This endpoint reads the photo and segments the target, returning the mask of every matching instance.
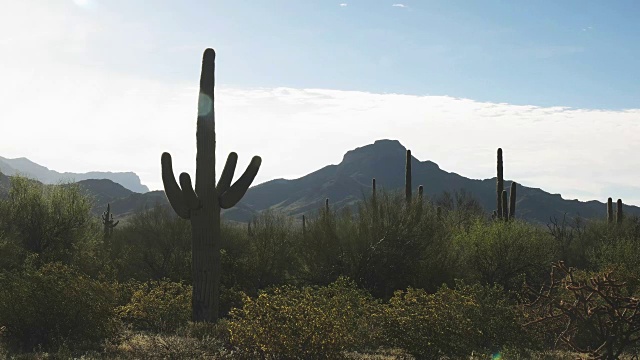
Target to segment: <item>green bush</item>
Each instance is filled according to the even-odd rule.
[[[434,294],[429,294],[423,290],[410,288],[405,291],[397,291],[379,314],[375,316],[377,325],[381,328],[381,343],[388,347],[402,348],[420,359],[436,359],[446,356],[455,358],[469,356],[472,352],[490,354],[496,352],[509,345],[520,345],[523,338],[516,311],[500,287],[486,287],[479,285],[464,285],[460,283],[455,290],[444,286]]]
[[[495,221],[487,223],[478,220],[468,231],[457,233],[454,242],[459,257],[458,274],[457,278],[465,279],[469,281],[478,281],[484,284],[499,284],[507,290],[519,290],[525,280],[531,283],[539,283],[548,273],[548,266],[556,257],[556,247],[553,238],[541,228],[518,220],[509,222]]]
[[[186,324],[191,318],[191,301],[192,291],[190,286],[179,283],[172,282],[168,279],[164,279],[159,281],[155,281],[137,285],[137,287],[132,293],[131,299],[127,305],[117,307],[117,312],[122,320],[126,323],[130,324],[135,330],[147,330],[157,332],[174,332],[180,327]]]
[[[245,296],[243,309],[234,309],[228,325],[232,344],[245,352],[268,358],[307,359],[341,358],[344,351],[360,349],[367,345],[371,330],[368,325],[369,319],[375,308],[375,303],[369,295],[357,288],[353,282],[341,278],[336,282],[325,287],[305,287],[301,289],[285,286],[262,292],[255,300]]]
[[[31,351],[38,347],[55,350],[63,346],[73,349],[83,349],[94,348],[100,345],[102,341],[115,335],[119,328],[114,311],[115,291],[112,286],[92,279],[70,267],[57,263],[48,263],[39,269],[29,268],[20,272],[0,272],[0,327],[4,327],[3,339],[12,349],[22,351]]]

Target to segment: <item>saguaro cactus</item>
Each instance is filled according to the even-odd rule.
[[[504,189],[503,166],[503,160],[502,149],[498,147],[497,154],[497,181],[496,185],[497,205],[497,214],[498,218],[502,218],[503,213],[502,204],[503,206],[502,197],[502,193]]]
[[[302,215],[302,231],[303,237],[306,236],[306,219],[305,215]]]
[[[406,152],[406,156],[405,179],[405,190],[406,202],[409,203],[411,202],[412,194],[412,186],[411,163],[411,150],[407,150]]]
[[[515,217],[516,203],[516,189],[517,183],[513,181],[512,181],[510,189],[509,202],[510,200],[509,207],[509,219],[513,219]]]
[[[198,105],[195,192],[189,174],[183,173],[179,176],[180,186],[176,181],[173,173],[171,155],[166,152],[162,154],[162,176],[165,192],[172,207],[179,217],[190,219],[192,227],[192,265],[193,277],[192,306],[192,317],[194,322],[215,322],[218,318],[221,270],[220,255],[221,244],[220,231],[220,210],[232,207],[242,198],[257,174],[261,163],[261,158],[255,155],[243,175],[232,185],[232,181],[238,157],[234,152],[229,154],[219,181],[216,186],[215,167],[215,116],[214,112],[215,54],[214,49],[206,49],[203,56]]]
[[[618,199],[617,202],[616,221],[616,223],[621,223],[623,219],[623,213],[622,206],[623,204],[621,199]]]
[[[119,221],[119,220],[114,222],[113,218],[113,214],[110,211],[110,205],[108,202],[107,209],[102,215],[102,219],[104,235],[105,237],[109,237],[113,234],[113,229],[118,225]]]
[[[612,199],[610,196],[607,201],[607,219],[608,223],[612,223],[613,221],[613,216],[614,218],[613,212]]]
[[[502,218],[506,221],[510,220],[509,219],[508,202],[507,196],[507,192],[508,191],[504,190],[502,192]]]

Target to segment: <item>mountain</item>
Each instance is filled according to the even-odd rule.
[[[9,177],[18,174],[33,178],[45,184],[55,184],[64,181],[78,181],[90,179],[108,179],[117,183],[134,192],[141,193],[145,193],[149,191],[148,187],[142,184],[139,177],[134,172],[99,172],[77,173],[66,172],[60,173],[33,162],[26,158],[9,159],[0,157],[0,171]]]
[[[269,208],[282,211],[295,216],[316,212],[328,197],[333,210],[354,204],[370,193],[372,178],[376,178],[377,187],[392,190],[403,189],[404,183],[406,148],[395,140],[379,140],[374,143],[347,152],[340,164],[327,166],[300,178],[291,180],[277,179],[250,188],[239,204],[243,207],[243,211],[228,211],[225,215],[228,220],[249,221],[248,216]],[[495,192],[496,178],[480,180],[466,178],[458,174],[440,169],[438,165],[431,161],[421,161],[412,156],[412,182],[416,193],[418,185],[424,185],[424,194],[432,197],[440,195],[444,191],[452,192],[464,189],[474,196],[489,214],[496,208],[496,197]],[[516,216],[526,220],[538,223],[547,223],[551,216],[561,218],[565,213],[569,216],[579,215],[585,218],[605,217],[606,212],[606,204],[596,201],[583,202],[576,200],[565,200],[558,194],[550,194],[538,188],[524,186],[518,181]],[[623,211],[628,214],[640,214],[640,207],[624,205]],[[511,180],[505,179],[505,189],[509,188]],[[508,174],[508,163],[504,165]]]
[[[399,190],[404,188],[406,148],[395,140],[379,140],[374,143],[347,152],[339,164],[326,166],[298,179],[277,179],[251,187],[240,202],[232,208],[221,212],[225,220],[244,222],[250,221],[257,214],[267,209],[274,209],[298,217],[304,214],[315,214],[324,204],[325,199],[329,198],[332,209],[338,210],[343,207],[352,206],[371,193],[371,180],[375,177],[378,189]],[[560,194],[550,194],[538,188],[525,186],[518,182],[516,217],[545,225],[551,217],[561,218],[565,213],[569,216],[579,215],[584,218],[605,218],[607,205],[598,201],[564,200]],[[444,171],[433,161],[421,161],[412,156],[412,182],[416,191],[419,185],[423,185],[425,196],[436,197],[447,191],[451,193],[464,189],[479,201],[488,214],[496,208],[496,178],[480,180],[466,178],[456,173]],[[157,204],[169,207],[168,201],[163,191],[155,191],[139,193],[110,179],[88,179],[77,181],[94,199],[93,214],[100,215],[109,203],[116,219],[126,222],[126,218],[145,208],[150,208]],[[9,167],[19,171],[29,165],[32,171],[51,171],[27,160],[13,159],[8,167],[0,161],[0,172]],[[624,205],[623,209],[626,214],[640,215],[640,207]],[[8,178],[0,174],[0,192],[8,187]],[[509,188],[511,180],[505,179],[505,189]],[[509,165],[507,161],[504,168],[508,174]]]
[[[165,206],[169,206],[168,201],[163,191],[154,191],[143,193],[134,192],[108,179],[90,179],[76,182],[87,194],[93,198],[94,204],[92,211],[95,215],[101,215],[109,203],[113,215],[122,219],[134,214],[146,208],[150,208],[157,204]]]

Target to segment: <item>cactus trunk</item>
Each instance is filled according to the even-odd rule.
[[[607,201],[607,219],[608,223],[612,223],[613,221],[613,212],[612,199],[610,196]]]
[[[616,221],[618,223],[622,223],[623,218],[622,201],[623,200],[619,199],[617,201]]]
[[[510,201],[509,208],[509,218],[512,219],[515,217],[516,203],[516,188],[517,184],[516,182],[512,182],[511,184],[509,200]]]
[[[510,220],[509,219],[508,202],[507,196],[507,192],[508,191],[504,190],[502,192],[502,218],[506,221]]]
[[[406,157],[405,178],[405,190],[406,202],[409,203],[411,202],[412,194],[412,185],[411,162],[411,151],[407,149],[406,153]]]
[[[498,147],[497,154],[497,181],[496,185],[497,205],[497,214],[498,218],[503,218],[503,206],[502,193],[504,189],[503,166],[503,162],[502,149]]]

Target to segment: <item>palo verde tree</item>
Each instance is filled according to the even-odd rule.
[[[198,104],[196,172],[195,192],[190,177],[186,172],[179,176],[180,185],[175,181],[170,153],[162,153],[162,177],[166,194],[173,209],[181,218],[190,219],[192,227],[192,261],[193,281],[192,314],[193,322],[216,322],[218,317],[221,271],[220,252],[221,248],[220,211],[232,207],[242,198],[257,174],[261,163],[261,157],[254,156],[244,174],[232,185],[232,180],[238,157],[236,153],[230,153],[217,186],[215,179],[215,133],[214,90],[215,52],[209,48],[204,51]]]

